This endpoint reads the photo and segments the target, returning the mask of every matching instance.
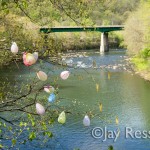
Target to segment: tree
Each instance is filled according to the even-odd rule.
[[[131,14],[126,22],[125,27],[125,35],[124,33],[125,44],[127,45],[127,49],[131,52],[135,54],[139,53],[139,51],[145,48],[150,46],[149,43],[150,36],[150,32],[149,23],[150,25],[149,16],[149,9],[150,5],[149,2],[143,2],[135,12],[131,13]],[[143,15],[144,14],[146,15]]]

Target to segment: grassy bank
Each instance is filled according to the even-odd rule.
[[[131,60],[132,63],[134,64],[136,73],[138,74],[145,79],[150,81],[150,48],[145,48],[147,49],[143,49],[138,55],[134,56]]]

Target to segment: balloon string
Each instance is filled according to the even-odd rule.
[[[18,69],[20,69],[16,61],[14,60],[15,63]]]

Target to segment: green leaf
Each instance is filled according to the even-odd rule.
[[[12,127],[10,125],[8,128],[9,131],[12,131]]]
[[[31,132],[29,135],[29,140],[31,140],[31,141],[36,138],[36,136],[35,132]]]
[[[114,150],[112,145],[111,144],[108,148],[108,150]]]
[[[9,9],[5,9],[5,11],[4,11],[6,15],[9,14]]]
[[[41,126],[42,124],[42,128],[43,130],[47,130],[47,128],[46,123],[42,122]]]
[[[22,4],[24,8],[27,8],[28,6],[27,0],[26,2],[25,0]]]
[[[35,124],[35,123],[32,119],[31,123],[34,128]]]
[[[4,147],[2,146],[4,145],[0,144],[0,149]]]
[[[52,132],[48,131],[47,133],[46,131],[46,135],[51,138],[53,137],[53,136]]]
[[[2,7],[7,6],[7,2],[3,1],[2,0],[1,5]]]
[[[48,123],[51,124],[53,124],[54,123],[54,119],[50,119]]]
[[[23,122],[20,122],[19,126],[22,127],[23,126]]]
[[[12,145],[15,145],[16,143],[16,139],[12,139]]]
[[[24,122],[20,122],[19,126],[21,127],[24,126],[26,127],[27,125],[28,124]]]

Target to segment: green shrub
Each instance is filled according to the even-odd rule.
[[[150,57],[150,48],[147,48],[143,49],[140,53],[140,55],[141,57],[146,59],[146,58]]]

